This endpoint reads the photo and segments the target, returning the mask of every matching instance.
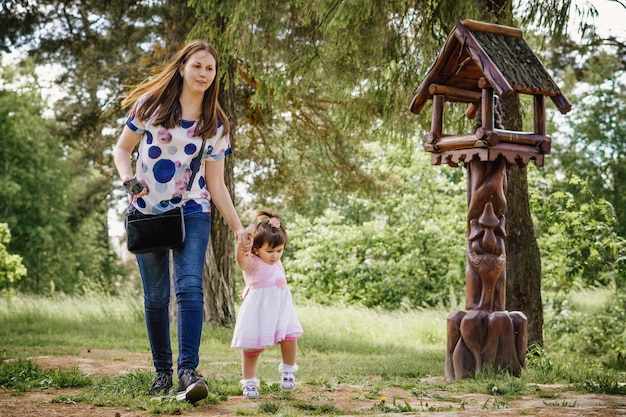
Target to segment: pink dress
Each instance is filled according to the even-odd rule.
[[[291,292],[287,285],[285,271],[280,261],[272,265],[266,263],[257,256],[248,253],[249,265],[243,272],[247,293],[241,305],[236,322],[231,347],[238,349],[259,349],[274,346],[279,342],[286,339],[295,339],[302,335],[303,331],[293,304]]]

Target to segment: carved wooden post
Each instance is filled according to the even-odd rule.
[[[466,277],[466,311],[453,312],[448,317],[448,335],[445,374],[447,379],[464,378],[481,371],[483,364],[488,364],[499,370],[506,370],[517,375],[523,367],[527,344],[527,319],[522,312],[506,312],[506,254],[505,249],[506,227],[506,159],[499,156],[495,161],[470,160],[467,164],[467,195],[468,199]],[[494,131],[494,116],[493,91],[488,85],[484,85],[481,104],[481,131]]]
[[[472,161],[468,164],[468,193],[466,287],[466,310],[450,313],[448,317],[447,343],[445,375],[448,379],[471,377],[475,372],[480,372],[484,364],[488,364],[499,370],[505,370],[517,375],[523,367],[527,344],[527,320],[522,312],[505,312],[506,266],[506,257],[504,240],[506,236],[505,221],[506,203],[506,163],[503,157],[492,162]]]

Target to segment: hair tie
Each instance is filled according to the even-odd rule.
[[[275,217],[271,217],[268,221],[268,223],[271,227],[276,228],[280,228],[281,225],[279,219]]]

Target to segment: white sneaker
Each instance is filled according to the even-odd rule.
[[[291,390],[295,388],[295,377],[293,373],[287,372],[283,372],[282,374],[281,389],[284,390]]]
[[[240,382],[242,386],[243,397],[249,399],[254,399],[259,398],[259,393],[257,388],[260,384],[260,381],[256,378],[250,378],[248,379],[242,379]]]
[[[257,390],[257,387],[253,385],[245,385],[243,388],[243,397],[249,399],[255,399],[259,397],[259,394]]]

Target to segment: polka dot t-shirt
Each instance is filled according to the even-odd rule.
[[[149,190],[145,196],[133,201],[133,205],[143,214],[156,214],[167,211],[185,203],[185,213],[198,212],[210,212],[210,194],[207,188],[204,173],[205,164],[220,160],[232,152],[229,135],[223,135],[223,126],[221,122],[216,135],[206,141],[201,164],[188,194],[186,190],[191,176],[191,161],[197,156],[203,138],[194,136],[196,122],[183,120],[180,126],[170,129],[152,125],[150,120],[144,123],[134,118],[134,112],[127,118],[126,125],[132,130],[143,135],[139,144],[136,171],[136,178]]]

